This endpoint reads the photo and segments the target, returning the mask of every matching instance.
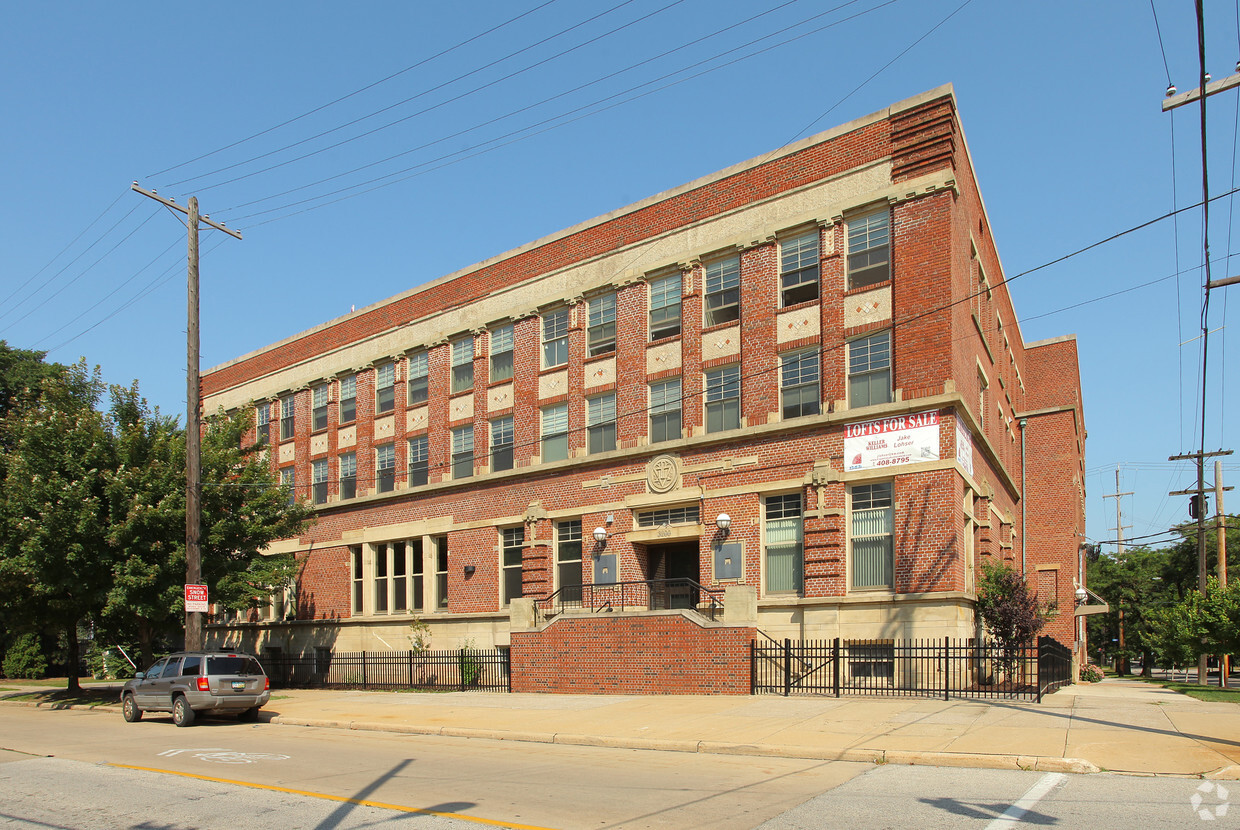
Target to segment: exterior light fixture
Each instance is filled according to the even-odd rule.
[[[727,513],[720,513],[716,519],[716,525],[723,535],[727,536],[730,530],[731,518]]]
[[[1088,598],[1088,593],[1084,587],[1077,587],[1074,593],[1076,604],[1079,606],[1084,604]]]
[[[474,574],[476,569],[476,565],[464,565],[464,574],[467,576]]]
[[[593,532],[593,536],[596,542],[601,546],[605,546],[608,536],[606,529],[602,527],[596,527]]]

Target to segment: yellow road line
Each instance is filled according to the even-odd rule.
[[[412,807],[301,790],[177,771],[115,763],[107,765],[112,767],[165,774],[265,790],[298,795],[332,801],[411,813],[444,817],[491,826],[524,830],[552,830],[552,828],[475,817],[458,813],[442,812]]]

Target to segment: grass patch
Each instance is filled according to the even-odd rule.
[[[1240,705],[1240,686],[1230,687],[1225,689],[1215,685],[1202,686],[1195,683],[1188,683],[1158,678],[1148,678],[1135,675],[1129,675],[1124,679],[1132,679],[1159,685],[1165,688],[1205,702],[1226,702]]]
[[[86,687],[77,692],[70,692],[66,689],[37,691],[24,694],[6,695],[4,700],[32,702],[54,708],[73,705],[82,706],[112,705],[119,703],[119,693],[116,688]]]

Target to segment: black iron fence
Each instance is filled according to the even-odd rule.
[[[572,610],[583,610],[597,613],[604,612],[634,610],[662,610],[682,608],[695,610],[713,621],[722,615],[724,590],[709,589],[688,578],[676,578],[618,582],[563,587],[547,597],[537,600],[535,604],[542,618]]]
[[[777,641],[762,634],[751,645],[751,685],[753,693],[906,696],[933,696],[965,698],[997,698],[1041,700],[1042,696],[1071,681],[1071,651],[1046,636],[1026,647],[1004,649],[994,643],[974,640],[867,640]]]
[[[321,652],[311,656],[266,655],[261,659],[274,687],[385,689],[413,689],[511,691],[509,651],[505,649],[459,649],[421,652]]]

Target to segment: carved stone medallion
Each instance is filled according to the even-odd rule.
[[[679,461],[676,456],[664,454],[653,458],[647,465],[647,482],[649,491],[658,494],[669,492],[678,486],[680,477]]]

